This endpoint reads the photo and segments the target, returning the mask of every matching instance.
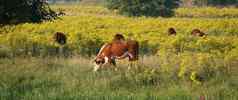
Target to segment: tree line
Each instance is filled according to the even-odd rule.
[[[180,4],[182,6],[186,7],[201,6],[238,6],[238,0],[179,0],[181,1]],[[63,3],[78,2],[82,2],[80,1],[89,2],[104,3],[108,0],[47,0],[48,2],[53,4],[56,3]],[[126,0],[129,1],[134,1],[132,0]],[[116,1],[120,1],[118,0],[113,0]],[[150,1],[154,1],[152,0],[147,0]],[[135,1],[137,0],[133,0]]]
[[[83,1],[81,0],[47,0],[47,2],[51,4],[62,3],[73,3]]]
[[[105,6],[110,9],[114,10],[118,10],[120,14],[126,15],[129,16],[151,16],[153,17],[162,16],[164,17],[173,16],[174,11],[172,10],[174,9],[181,6],[187,7],[200,6],[238,6],[238,0],[0,0],[0,24],[6,23],[10,23],[31,22],[41,22],[44,20],[51,20],[57,18],[57,13],[50,9],[49,5],[47,4],[51,3],[52,4],[58,2],[98,2],[96,3],[104,2]]]
[[[238,6],[238,0],[181,0],[181,5],[187,7],[199,6],[197,7],[201,6]]]

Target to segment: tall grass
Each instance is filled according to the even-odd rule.
[[[209,100],[237,100],[237,90],[238,90],[236,77],[234,72],[231,76],[227,74],[217,74],[210,79],[205,81],[201,84],[197,84],[185,79],[177,77],[176,71],[166,72],[164,67],[170,67],[168,66],[151,66],[157,64],[158,62],[147,60],[144,63],[140,60],[139,68],[134,68],[130,70],[127,70],[126,60],[120,62],[124,64],[119,64],[119,71],[115,71],[110,69],[106,69],[96,73],[92,72],[91,60],[87,58],[77,57],[71,58],[43,58],[45,59],[37,58],[29,58],[1,59],[0,62],[0,85],[0,96],[1,100],[15,100],[19,99],[30,100],[48,100],[83,99],[109,100],[113,99],[124,100],[173,100],[173,99],[180,100],[196,100],[202,97],[204,97]],[[145,57],[145,59],[156,59],[156,57]],[[215,71],[220,72],[219,70],[213,70]]]

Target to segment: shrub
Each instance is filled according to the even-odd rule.
[[[177,7],[178,5],[178,1],[180,0],[106,0],[107,2],[107,7],[110,9],[116,9],[121,13],[125,15],[132,16],[165,16],[169,16],[173,15],[173,9]]]

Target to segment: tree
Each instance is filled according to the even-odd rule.
[[[169,16],[173,15],[173,9],[179,6],[179,0],[106,0],[107,4],[106,6],[110,9],[116,9],[122,14],[130,16],[154,16],[152,17],[159,16]]]
[[[57,18],[57,13],[52,10],[51,10],[45,0],[1,0],[0,3],[0,24],[7,24],[12,23],[14,24],[24,22],[41,22],[44,20],[51,20]]]
[[[187,7],[191,7],[191,5],[196,6],[227,6],[232,5],[237,6],[238,4],[238,0],[182,0],[183,5]]]
[[[211,5],[215,6],[218,5],[222,6],[233,5],[237,5],[238,4],[238,0],[208,0],[208,4]]]

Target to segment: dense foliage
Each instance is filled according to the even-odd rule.
[[[132,16],[169,16],[173,15],[173,9],[177,7],[178,5],[178,1],[180,0],[106,0],[107,2],[107,7],[110,9],[116,9],[121,13],[125,15]]]
[[[46,2],[42,0],[1,0],[0,3],[0,24],[3,23],[12,23],[29,22],[40,22],[44,20],[49,20],[53,19],[57,17],[57,15],[54,11],[50,9]]]

